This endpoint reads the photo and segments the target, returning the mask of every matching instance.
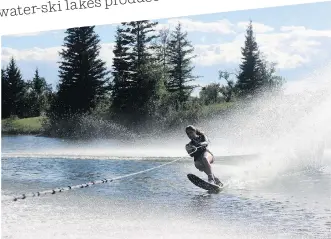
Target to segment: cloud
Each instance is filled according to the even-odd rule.
[[[295,68],[311,61],[311,57],[318,54],[316,47],[320,45],[320,42],[309,40],[293,40],[293,39],[277,35],[273,35],[272,37],[261,35],[261,37],[257,36],[257,40],[261,50],[266,56],[269,61],[272,61],[278,64],[277,68],[286,69]],[[206,45],[201,44],[195,46],[196,53],[198,57],[194,60],[196,64],[204,66],[217,65],[226,63],[239,64],[242,56],[241,49],[244,45],[244,34],[239,34],[233,41],[225,43]]]
[[[194,20],[187,18],[173,18],[175,19],[170,19],[164,24],[159,24],[157,27],[159,30],[165,27],[169,28],[173,30],[178,24],[180,22],[184,31],[191,32],[217,33],[222,34],[234,34],[236,33],[234,29],[234,24],[229,21],[225,19],[217,21],[211,22],[194,21]]]
[[[36,36],[41,35],[41,32],[34,32],[32,33],[22,33],[18,34],[8,35],[8,37],[21,37]]]
[[[261,33],[270,32],[274,31],[274,28],[270,26],[263,24],[264,23],[253,22],[253,31],[256,33]],[[241,30],[246,30],[247,27],[249,23],[248,21],[244,22],[239,22],[237,23],[237,27]]]
[[[113,51],[115,44],[116,43],[103,43],[102,45],[101,43],[100,58],[103,60],[107,62],[107,67],[110,68],[112,67],[112,60],[114,56]]]
[[[202,66],[208,66],[217,64],[228,63],[236,63],[240,62],[241,54],[240,49],[240,45],[243,42],[235,41],[229,43],[217,44],[205,45],[203,44],[195,45],[195,52],[197,56],[194,60],[195,63]]]
[[[255,34],[259,47],[266,56],[268,60],[277,63],[279,69],[291,69],[302,66],[305,64],[310,63],[317,57],[321,56],[326,46],[322,44],[321,38],[326,38],[330,45],[331,41],[331,30],[313,30],[300,27],[291,27],[289,28],[282,28],[288,31],[286,32],[259,33]],[[241,57],[241,49],[244,45],[245,36],[244,33],[240,33],[231,41],[224,43],[205,45],[195,45],[198,58],[194,60],[198,64],[206,66],[212,65],[216,65],[224,63],[231,63],[236,64],[240,63]]]
[[[280,31],[284,32],[295,31],[301,30],[305,30],[305,27],[303,26],[282,26],[280,29]]]
[[[22,33],[10,35],[4,36],[7,37],[33,37],[42,35],[46,34],[51,35],[49,34],[56,35],[60,34],[64,32],[63,30],[55,30],[53,31],[48,31],[36,32],[26,33]]]
[[[280,27],[280,31],[276,32],[275,28],[258,22],[253,22],[253,29],[260,48],[265,54],[268,60],[277,63],[279,68],[286,69],[296,68],[313,61],[313,58],[323,51],[323,46],[321,42],[321,38],[331,39],[331,30],[317,30],[309,29],[303,26],[284,26]],[[169,27],[173,29],[180,21],[184,30],[188,32],[192,32],[215,33],[225,35],[233,35],[234,39],[228,42],[205,45],[203,40],[203,44],[195,45],[197,57],[195,63],[203,66],[218,65],[224,63],[228,63],[239,64],[241,57],[241,47],[244,45],[245,31],[249,22],[242,21],[235,24],[225,19],[219,21],[209,22],[196,21],[188,18],[169,19],[167,23],[159,26],[160,28]]]
[[[317,59],[321,60],[326,59],[328,55],[324,54],[326,45],[331,43],[331,30],[318,30],[308,29],[303,26],[282,26],[277,32],[273,27],[260,23],[253,23],[253,27],[259,47],[266,56],[268,60],[278,64],[278,68],[285,69],[289,69],[299,67],[312,62]],[[244,45],[245,37],[245,32],[244,30],[247,26],[248,22],[239,22],[235,24],[225,19],[219,21],[209,22],[195,21],[188,18],[183,18],[179,19],[171,19],[167,21],[166,25],[170,26],[175,27],[179,20],[183,25],[184,30],[194,32],[211,32],[217,34],[215,40],[221,34],[227,34],[234,38],[227,41],[218,41],[221,43],[207,44],[205,41],[205,35],[200,36],[200,44],[194,45],[195,49],[195,53],[198,57],[194,61],[197,65],[204,66],[208,66],[224,64],[238,64],[241,60],[241,49]],[[27,61],[36,61],[55,62],[59,60],[58,53],[61,47],[43,48],[35,48],[20,50],[4,47],[2,50],[2,60],[8,62],[11,56],[15,56],[16,60]],[[101,58],[107,62],[107,66],[110,68],[112,63],[114,43],[103,43],[101,50]],[[165,24],[161,24],[157,27],[161,29]]]
[[[267,34],[257,34],[257,40],[260,45],[262,50],[265,51],[269,58],[277,62],[281,68],[294,68],[313,61],[315,56],[319,56],[328,46],[324,44],[331,44],[331,30],[316,30],[308,29],[302,26],[281,26],[281,32],[277,33]],[[327,42],[323,44],[323,42],[323,40],[327,40]]]
[[[160,30],[166,28],[174,29],[180,22],[183,30],[189,32],[217,33],[227,35],[240,33],[243,31],[245,31],[249,23],[248,21],[239,22],[235,24],[226,19],[218,20],[219,21],[207,22],[197,21],[187,18],[176,18],[172,19],[169,19],[166,23],[157,25],[157,29]],[[273,27],[263,24],[264,23],[253,22],[253,28],[255,33],[262,33],[275,31]]]
[[[301,66],[312,61],[314,56],[318,55],[320,51],[321,41],[313,40],[308,37],[304,38],[299,38],[294,34],[290,34],[276,33],[268,35],[265,34],[257,35],[257,41],[262,52],[264,52],[268,59],[269,60],[277,63],[279,68],[287,69],[294,68]]]
[[[21,50],[5,47],[2,48],[2,61],[4,64],[8,64],[11,58],[14,57],[16,61],[39,61],[52,63],[56,63],[61,60],[59,54],[62,48],[61,45],[57,47],[45,48],[38,48],[36,47],[28,49]],[[100,54],[100,58],[107,62],[107,66],[110,68],[112,64],[113,52],[114,43],[105,43],[101,45]]]
[[[9,62],[12,56],[18,61],[37,61],[56,62],[59,58],[58,52],[61,50],[61,47],[41,48],[36,47],[28,49],[20,50],[15,49],[6,47],[2,47],[2,61],[7,62]]]
[[[290,34],[297,37],[324,37],[331,38],[331,29],[325,30],[317,30],[309,29],[303,26],[282,26],[280,29],[280,31],[285,32],[288,34]]]

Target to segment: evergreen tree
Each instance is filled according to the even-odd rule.
[[[21,72],[16,63],[15,59],[12,57],[6,69],[7,70],[2,70],[3,77],[2,78],[3,88],[2,93],[3,91],[3,105],[4,109],[2,110],[3,114],[3,117],[15,116],[22,117],[24,116],[24,107],[25,93],[26,89],[24,80],[22,78]]]
[[[126,37],[122,28],[118,27],[116,32],[115,41],[115,47],[113,51],[114,55],[113,60],[113,69],[112,73],[113,77],[112,88],[112,110],[117,114],[122,114],[129,113],[130,109],[129,105],[132,100],[130,94],[130,90],[131,92],[133,86],[129,76],[130,63],[129,46],[128,47],[129,42]]]
[[[9,95],[9,85],[7,73],[5,69],[1,69],[1,83],[2,107],[1,105],[2,111],[2,119],[8,118],[10,116]]]
[[[116,101],[113,108],[118,108],[121,104],[122,113],[124,108],[126,113],[130,113],[133,117],[132,121],[137,121],[148,115],[149,109],[148,103],[153,96],[157,80],[152,77],[150,65],[151,61],[153,60],[151,52],[151,47],[150,43],[157,37],[154,33],[154,27],[157,23],[145,20],[141,21],[131,22],[121,24],[123,29],[117,41],[123,42],[119,45],[125,45],[125,47],[121,46],[122,47],[117,46],[115,57],[122,60],[123,68],[120,72],[117,65],[117,71],[123,75],[125,71],[125,80],[123,76],[121,86],[122,91],[119,90],[115,82],[114,89],[116,91],[112,94],[117,96],[117,99],[126,98],[119,105]]]
[[[182,31],[181,24],[179,23],[176,28],[171,34],[168,47],[169,65],[169,80],[166,85],[167,85],[167,89],[170,93],[175,94],[180,104],[186,102],[193,90],[196,86],[187,84],[193,81],[198,77],[192,75],[192,72],[195,66],[191,66],[191,60],[197,56],[191,54],[194,52],[194,48],[191,44],[187,37],[187,33]]]
[[[260,76],[259,71],[260,73],[259,66],[260,62],[259,55],[259,51],[257,43],[255,39],[253,29],[251,20],[246,31],[246,36],[245,45],[242,49],[242,62],[240,65],[240,72],[238,76],[238,80],[236,86],[239,96],[246,97],[255,95],[260,89],[263,85],[263,80]]]
[[[45,92],[47,92],[51,91],[51,85],[47,83],[44,77],[40,77],[38,67],[35,71],[34,77],[32,81],[32,87],[34,91],[35,91],[38,96],[42,96]]]
[[[41,77],[40,77],[38,69],[36,69],[34,77],[32,80],[28,82],[28,91],[26,103],[26,106],[30,108],[30,113],[29,117],[35,117],[39,116],[46,111],[48,107],[50,94],[52,93],[51,85],[46,82],[45,78]]]
[[[171,98],[168,91],[167,92],[166,84],[169,80],[169,62],[168,51],[170,32],[169,28],[164,28],[158,31],[158,36],[153,43],[152,47],[154,59],[150,67],[150,73],[154,75],[152,78],[158,80],[155,84],[153,96],[148,105],[150,106],[150,113],[153,114],[154,122],[158,123],[160,121],[164,120],[164,115],[168,114],[169,106],[169,102],[171,102]]]
[[[96,107],[97,103],[109,89],[109,72],[106,68],[106,63],[99,58],[100,48],[100,41],[99,37],[94,30],[94,26],[89,27],[71,28],[66,30],[67,35],[64,39],[64,48],[60,53],[62,60],[60,63],[59,72],[59,82],[57,94],[51,109],[52,116],[58,119],[64,119],[69,118],[73,115],[78,115],[91,112]]]
[[[153,47],[155,51],[155,55],[156,61],[160,64],[162,71],[162,77],[164,81],[167,81],[169,77],[168,76],[169,71],[168,62],[169,62],[168,55],[168,50],[170,33],[169,29],[165,28],[161,30],[160,29],[159,34],[158,41],[154,42],[154,43]]]

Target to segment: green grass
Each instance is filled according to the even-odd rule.
[[[37,134],[41,133],[42,129],[42,121],[43,121],[45,117],[37,117],[18,119],[10,119],[12,118],[2,120],[1,123],[2,134]]]

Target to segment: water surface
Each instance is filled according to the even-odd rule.
[[[138,157],[112,156],[111,152],[121,152],[123,145],[115,141],[78,142],[30,136],[10,136],[2,138],[2,238],[163,238],[331,238],[331,232],[331,154],[326,150],[322,163],[318,164],[312,161],[291,164],[286,160],[270,161],[263,156],[246,160],[218,159],[214,166],[215,172],[227,186],[221,193],[210,195],[195,186],[187,179],[186,174],[193,173],[206,179],[206,176],[195,169],[191,158],[184,158],[172,164],[144,173],[112,182],[85,188],[11,202],[10,198],[21,194],[86,183],[92,180],[107,179],[145,170],[178,159],[174,148],[174,157],[155,154],[155,157]],[[157,149],[164,151],[166,147]]]

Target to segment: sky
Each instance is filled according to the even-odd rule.
[[[210,83],[219,82],[218,73],[221,69],[236,73],[241,60],[241,49],[244,45],[246,30],[249,20],[253,21],[253,28],[258,45],[269,61],[277,63],[277,74],[283,76],[289,84],[306,78],[322,66],[331,61],[331,23],[330,18],[331,2],[298,5],[221,13],[189,16],[167,19],[152,19],[160,23],[158,28],[169,27],[172,31],[180,21],[184,29],[188,33],[188,37],[195,49],[196,58],[193,63],[195,67],[193,74],[201,76],[196,82],[202,86]],[[40,75],[44,77],[54,88],[58,82],[58,63],[60,59],[58,53],[62,47],[66,29],[15,35],[2,37],[2,57],[1,61],[2,67],[6,66],[12,56],[15,58],[25,80],[32,79],[36,68],[38,67]],[[109,69],[111,69],[116,24],[96,26],[95,30],[99,34],[101,41],[101,48],[100,57],[107,62]]]

